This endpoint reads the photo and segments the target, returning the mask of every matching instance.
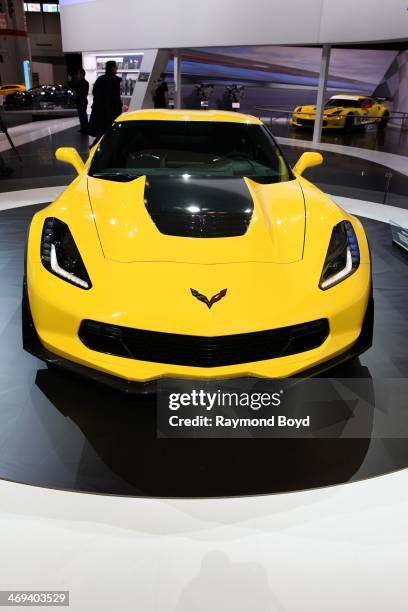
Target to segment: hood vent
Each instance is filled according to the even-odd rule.
[[[145,202],[146,208],[157,228],[163,234],[182,237],[207,238],[215,238],[240,236],[246,233],[253,213],[253,202],[247,186],[243,178],[198,178],[185,175],[178,177],[147,176],[145,187]]]

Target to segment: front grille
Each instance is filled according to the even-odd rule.
[[[299,124],[305,127],[314,127],[315,121],[314,119],[298,118],[297,121]],[[327,120],[323,120],[323,127],[327,126]]]
[[[82,321],[79,331],[79,338],[89,349],[122,357],[144,361],[168,364],[202,367],[214,367],[261,361],[304,352],[320,346],[328,336],[329,326],[327,318],[314,321],[272,330],[230,335],[208,337],[165,333],[115,326],[90,320]]]
[[[313,127],[314,125],[314,121],[313,119],[299,118],[298,121],[302,126],[307,127]]]

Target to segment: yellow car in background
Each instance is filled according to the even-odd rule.
[[[377,124],[380,129],[384,129],[387,125],[389,120],[390,114],[389,108],[379,100],[374,98],[361,95],[339,94],[332,97],[326,102],[323,119],[323,128],[328,129],[343,129],[350,131],[356,127],[365,126],[369,124]],[[313,128],[316,114],[316,105],[297,106],[292,115],[291,124],[296,128]]]
[[[14,94],[14,93],[26,91],[26,87],[24,85],[18,84],[6,84],[4,85],[0,85],[0,96],[6,96],[10,94]]]
[[[79,175],[57,200],[34,215],[28,237],[23,305],[23,347],[47,362],[124,389],[135,383],[144,391],[161,377],[204,379],[244,377],[285,377],[314,372],[359,354],[371,346],[373,313],[369,246],[362,224],[301,176],[305,169],[323,162],[320,153],[304,153],[291,170],[274,139],[259,119],[233,112],[170,110],[133,111],[119,116],[84,163],[74,148],[57,149],[57,159],[71,163]]]

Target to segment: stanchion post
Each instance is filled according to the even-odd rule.
[[[330,60],[331,46],[325,43],[322,48],[321,64],[319,82],[317,96],[316,110],[312,143],[315,144],[320,144],[323,124],[323,115],[326,96],[326,91]]]

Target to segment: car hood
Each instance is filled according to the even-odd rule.
[[[302,259],[305,233],[305,205],[302,189],[297,179],[279,183],[259,183],[246,178],[216,179],[198,179],[191,177],[149,177],[143,176],[129,182],[118,182],[88,176],[88,192],[94,218],[104,255],[108,259],[121,262],[167,261],[185,263],[223,263],[256,262],[291,263]]]
[[[314,105],[305,105],[307,106],[302,106],[300,110],[296,112],[301,114],[303,113],[308,114],[309,114],[314,116],[316,112],[316,106]],[[325,116],[334,114],[344,110],[344,107],[340,106],[333,107],[331,106],[329,107],[324,109],[323,113]]]
[[[339,111],[343,111],[345,110],[344,107],[339,106],[326,108],[325,107],[323,115],[330,115],[338,113]]]

